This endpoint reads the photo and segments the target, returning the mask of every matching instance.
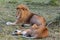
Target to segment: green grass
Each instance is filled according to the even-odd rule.
[[[60,25],[58,25],[58,24],[56,25],[56,22],[54,22],[56,20],[56,18],[59,18],[60,17],[60,6],[51,6],[51,5],[46,5],[44,4],[42,5],[40,3],[46,3],[47,2],[48,4],[49,0],[45,0],[45,1],[44,0],[39,0],[38,2],[37,0],[34,1],[34,0],[32,1],[32,0],[0,0],[0,40],[59,40],[60,38],[59,38],[60,36],[59,33],[60,33]],[[17,7],[17,5],[18,5],[22,3],[28,5],[28,6],[32,12],[36,13],[37,15],[43,16],[45,18],[48,24],[49,22],[52,22],[52,24],[48,28],[50,33],[49,35],[51,36],[47,37],[47,38],[43,38],[43,39],[31,39],[29,38],[30,39],[22,38],[22,36],[19,35],[19,36],[13,36],[13,35],[11,35],[14,30],[19,29],[19,26],[16,25],[16,26],[8,26],[6,25],[6,22],[11,21],[12,22],[15,21],[16,18],[15,18],[15,14],[16,14],[16,7]],[[58,23],[60,24],[60,21],[57,22]],[[60,3],[59,4],[60,5]],[[48,2],[47,1],[48,1]],[[60,20],[60,19],[59,20]],[[52,30],[52,31],[51,31]]]

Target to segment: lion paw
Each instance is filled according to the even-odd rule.
[[[15,22],[11,23],[13,22],[8,22],[5,24],[10,25],[16,25],[16,23]]]
[[[6,25],[11,25],[12,23],[11,22],[7,22]]]

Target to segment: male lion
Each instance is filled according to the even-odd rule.
[[[39,16],[35,14],[30,12],[29,8],[25,5],[21,4],[22,5],[18,5],[16,9],[17,9],[16,18],[17,18],[15,22],[12,23],[10,22],[5,23],[8,25],[15,25],[20,23],[25,24],[25,23],[28,24],[34,24],[32,25],[36,24],[40,26],[40,25],[44,25],[45,27],[46,23],[45,18],[44,18],[41,16]]]
[[[30,12],[29,8],[25,5],[21,4],[22,5],[18,5],[16,9],[17,9],[16,17],[17,17],[16,21],[12,23],[10,22],[5,23],[8,25],[15,25],[20,23],[25,24],[31,24],[32,25],[31,28],[27,29],[29,30],[26,29],[21,32],[20,30],[18,33],[19,34],[21,33],[22,34],[26,36],[26,38],[29,34],[30,35],[33,37],[38,38],[43,37],[41,38],[49,36],[48,35],[48,31],[46,27],[46,23],[45,18],[44,18],[41,16],[35,14],[31,12]],[[27,32],[26,33],[26,31],[27,31]],[[26,34],[27,35],[25,35],[25,34]],[[19,32],[20,32],[20,33],[19,33]]]

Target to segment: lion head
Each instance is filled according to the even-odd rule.
[[[21,5],[18,5],[16,9],[17,9],[16,17],[18,18],[22,18],[24,16],[25,18],[26,14],[27,16],[29,12],[29,8],[25,5],[23,4],[19,4]]]
[[[31,28],[31,29],[35,30],[39,28],[35,23]]]

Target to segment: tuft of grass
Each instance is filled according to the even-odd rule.
[[[56,2],[59,0],[51,0],[49,3],[49,5],[55,6],[59,6],[60,5]]]

